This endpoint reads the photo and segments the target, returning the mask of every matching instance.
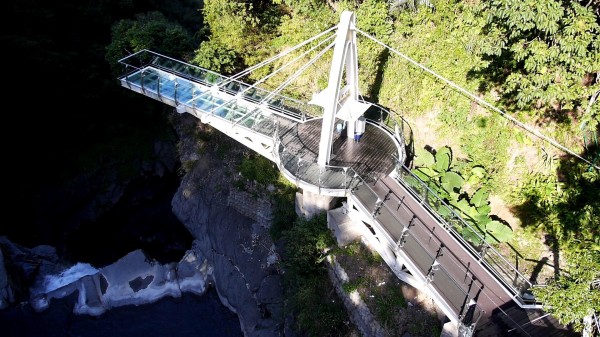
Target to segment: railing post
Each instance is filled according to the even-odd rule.
[[[409,236],[410,232],[409,231],[413,221],[416,217],[414,214],[413,217],[411,220],[411,221],[408,226],[404,227],[403,228],[399,239],[397,245],[398,248],[403,248],[408,236]]]
[[[436,260],[434,260],[426,276],[426,281],[428,284],[434,281],[434,276],[436,271],[440,269],[439,268],[440,263]]]
[[[383,200],[382,200],[378,198],[376,202],[374,210],[372,214],[371,214],[373,218],[377,218],[379,211],[383,205]]]
[[[476,302],[474,299],[470,299],[461,310],[461,314],[459,316],[459,337],[469,337],[473,335],[474,329],[476,325],[481,317],[481,313],[473,323],[473,317],[475,313],[476,306]]]
[[[298,158],[297,164],[297,168],[296,175],[295,175],[298,180],[299,178],[299,171],[301,166],[301,162],[302,158]]]
[[[323,165],[322,167],[319,167],[318,183],[319,191],[323,185],[323,183],[322,176],[326,169]]]
[[[481,251],[480,252],[480,256],[479,261],[482,261],[484,258],[486,254],[488,249],[489,249],[489,246],[487,242],[484,242],[484,244]]]
[[[174,80],[174,101],[177,106],[177,94],[178,82],[176,77]]]

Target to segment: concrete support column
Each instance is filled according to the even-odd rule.
[[[310,219],[315,215],[324,212],[328,211],[334,207],[339,197],[328,196],[324,196],[307,191],[296,192],[295,208],[297,215]]]

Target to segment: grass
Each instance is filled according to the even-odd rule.
[[[371,250],[359,241],[355,241],[344,247],[337,247],[333,251],[337,261],[346,272],[350,280],[343,285],[344,292],[349,293],[356,291],[374,316],[375,320],[383,327],[388,335],[395,336],[400,336],[407,332],[414,336],[439,336],[441,329],[441,324],[435,313],[429,311],[418,304],[409,305],[404,293],[413,288],[399,280],[382,259],[377,252]]]

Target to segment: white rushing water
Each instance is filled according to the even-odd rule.
[[[100,271],[87,263],[78,263],[56,275],[46,275],[42,283],[34,293],[47,293],[72,283],[80,279],[81,278],[90,275],[94,275]]]

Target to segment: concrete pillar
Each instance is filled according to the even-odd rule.
[[[315,215],[324,212],[328,211],[334,207],[339,197],[328,196],[324,196],[307,191],[296,192],[295,208],[297,215],[303,217],[310,219]]]

